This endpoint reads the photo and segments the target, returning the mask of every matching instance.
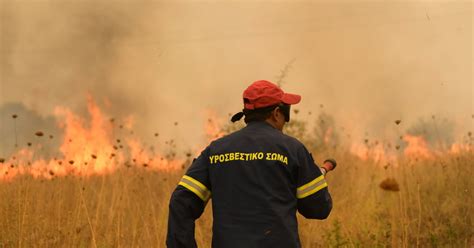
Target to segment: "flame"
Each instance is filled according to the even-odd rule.
[[[378,143],[370,146],[366,144],[361,144],[355,143],[351,145],[350,149],[350,153],[354,155],[360,159],[364,161],[370,161],[368,160],[378,163],[388,163],[396,161],[396,155],[392,153],[391,153],[386,149],[382,143]]]
[[[424,137],[420,136],[408,135],[408,134],[401,137],[407,146],[399,153],[393,150],[386,148],[382,143],[372,144],[365,144],[353,143],[350,148],[350,153],[355,156],[364,161],[372,161],[378,163],[386,163],[397,164],[398,158],[402,155],[408,158],[413,158],[419,160],[431,160],[435,158],[435,155],[458,154],[471,152],[474,150],[472,144],[464,143],[454,143],[449,146],[449,149],[441,150],[436,150],[430,147]],[[397,151],[400,146],[396,145]]]
[[[20,149],[8,159],[0,164],[0,181],[10,181],[21,175],[29,175],[35,178],[51,179],[55,177],[74,176],[80,176],[87,177],[95,175],[103,175],[112,173],[126,165],[141,167],[145,167],[150,170],[170,171],[180,169],[184,161],[180,159],[168,159],[164,156],[146,151],[140,141],[129,137],[124,138],[124,144],[116,145],[115,141],[121,141],[114,138],[114,124],[99,108],[92,97],[87,96],[87,105],[90,121],[88,122],[65,107],[57,107],[54,112],[59,121],[58,125],[64,132],[62,143],[59,148],[59,158],[46,159],[42,158],[40,151],[41,146]],[[128,129],[132,129],[134,120],[131,116],[123,120],[124,126]]]
[[[164,156],[160,154],[152,154],[143,148],[142,144],[136,139],[128,139],[127,142],[130,149],[130,153],[133,159],[132,160],[135,164],[135,165],[151,169],[152,170],[169,171],[178,170],[183,165],[184,161],[177,159],[168,159]]]
[[[454,154],[458,154],[466,152],[470,152],[474,150],[472,145],[459,143],[455,143],[453,144],[452,144],[449,150],[449,153]]]
[[[333,134],[333,129],[334,128],[330,127],[326,130],[324,137],[324,142],[325,144],[329,144],[330,141]]]
[[[364,161],[367,161],[369,158],[369,151],[368,147],[361,144],[355,143],[353,143],[350,148],[350,153],[354,155],[360,159]]]
[[[128,130],[132,130],[133,127],[135,123],[135,118],[131,115],[127,116],[123,121],[124,122],[123,126]]]
[[[374,144],[369,144],[367,140],[365,144],[354,143],[350,148],[350,152],[354,155],[360,159],[364,161],[373,161],[377,163],[391,163],[396,164],[398,159],[402,153],[397,153],[399,146],[397,145],[395,150],[393,150],[393,147],[384,145],[385,144],[381,142],[377,142]],[[408,158],[427,159],[433,159],[435,152],[431,150],[428,146],[428,144],[424,138],[420,136],[413,136],[407,134],[402,137],[407,146],[403,150],[403,155]]]
[[[67,108],[63,107],[57,107],[54,112],[58,120],[58,125],[63,131],[63,139],[56,157],[47,159],[42,157],[42,148],[41,143],[22,148],[6,159],[0,158],[0,181],[11,181],[20,176],[27,175],[37,178],[50,179],[57,177],[72,176],[87,177],[97,175],[105,175],[127,167],[135,167],[158,171],[174,171],[182,169],[185,160],[157,153],[150,149],[134,136],[126,134],[132,133],[135,120],[131,115],[121,120],[110,118],[99,108],[92,97],[87,96],[87,107],[90,118],[85,119],[77,115]],[[431,160],[437,154],[457,154],[474,151],[472,143],[453,143],[448,150],[437,151],[430,148],[427,141],[421,136],[405,135],[401,138],[407,144],[403,150],[399,151],[400,145],[393,147],[390,143],[365,141],[365,143],[354,143],[348,147],[350,153],[364,161],[397,165],[399,156],[411,158]],[[204,130],[209,143],[227,134],[223,126],[223,122],[214,111],[206,110],[207,119]],[[333,129],[329,128],[325,133],[323,142],[327,145],[332,141]],[[42,134],[37,136],[41,139],[47,139]],[[153,136],[158,137],[157,132]]]
[[[409,157],[413,157],[425,159],[433,159],[434,157],[434,152],[429,149],[428,144],[425,139],[421,136],[416,136],[408,135],[408,134],[403,136],[403,140],[407,143],[407,147],[404,150],[404,152],[405,156]]]
[[[223,124],[222,123],[223,121],[217,117],[217,115],[214,111],[210,110],[206,110],[206,116],[208,116],[207,123],[206,121],[205,128],[205,133],[209,143],[226,135],[226,133],[222,128]]]
[[[112,173],[116,168],[116,162],[124,162],[122,161],[110,161],[109,157],[113,152],[112,133],[112,128],[111,124],[101,111],[90,96],[88,98],[88,111],[91,117],[90,126],[91,127],[87,128],[84,120],[67,109],[59,107],[55,111],[56,116],[64,118],[64,123],[60,126],[64,126],[64,136],[62,145],[60,146],[60,150],[64,157],[73,162],[78,173],[86,175]],[[96,159],[92,159],[92,155],[96,157]]]

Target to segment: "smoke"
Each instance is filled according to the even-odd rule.
[[[407,130],[410,135],[420,136],[424,137],[427,142],[433,146],[438,146],[446,144],[450,144],[455,142],[454,132],[453,127],[454,129],[454,124],[447,119],[437,120],[436,116],[432,116],[431,120],[421,119],[409,129]]]
[[[50,111],[52,107],[60,104],[73,105],[84,101],[85,93],[89,91],[99,98],[107,98],[111,101],[116,101],[126,111],[130,111],[140,109],[132,103],[141,101],[133,94],[127,94],[128,87],[139,82],[128,82],[124,85],[113,81],[120,52],[121,41],[126,37],[131,36],[136,24],[145,10],[137,5],[132,6],[105,1],[13,1],[7,2],[3,1],[2,44],[2,63],[3,73],[2,78],[4,102],[9,100],[25,102],[32,107],[44,112]]]
[[[137,71],[118,68],[125,59],[121,54],[124,50],[123,40],[134,36],[142,17],[147,13],[146,6],[124,2],[98,1],[49,1],[2,1],[1,6],[1,76],[0,105],[5,104],[2,113],[2,136],[11,136],[9,129],[12,121],[8,118],[12,113],[11,103],[25,105],[30,111],[39,113],[44,116],[51,115],[56,106],[66,106],[86,116],[86,95],[92,94],[111,115],[118,118],[133,114],[146,118],[150,107],[146,100],[147,87],[142,87],[145,78]],[[33,130],[37,123],[33,122],[23,122],[23,125],[30,125],[29,131]],[[19,119],[20,124],[26,119]]]
[[[361,137],[368,133],[373,136],[384,136],[406,130],[421,117],[434,115],[450,119],[463,131],[472,129],[473,120],[472,39],[472,5],[470,1],[446,2],[373,2],[320,1],[310,2],[237,1],[228,3],[193,1],[92,1],[88,0],[68,1],[51,0],[35,1],[1,1],[0,105],[10,103],[21,104],[44,117],[52,113],[55,106],[65,106],[85,115],[85,97],[89,92],[110,116],[119,118],[132,115],[136,118],[136,131],[146,138],[159,131],[161,139],[175,138],[186,147],[202,141],[202,126],[205,121],[204,109],[212,109],[224,117],[241,109],[241,92],[253,81],[260,79],[281,81],[283,89],[303,95],[303,102],[297,107],[303,114],[312,111],[316,117],[320,104],[324,104],[324,111],[331,114],[337,124],[355,137]],[[0,131],[2,137],[9,136],[10,113],[2,111]],[[399,129],[394,130],[393,122],[396,118],[403,121]],[[280,76],[283,69],[285,77]]]
[[[4,154],[11,154],[17,149],[23,147],[31,147],[41,150],[45,155],[52,156],[57,155],[51,152],[57,151],[62,139],[62,136],[60,130],[58,130],[55,119],[51,116],[45,117],[41,116],[34,111],[27,109],[24,105],[17,103],[9,103],[1,106],[0,109],[0,115],[6,117],[10,117],[10,120],[2,125],[2,132],[0,132],[0,151],[4,151]],[[42,132],[44,137],[38,137],[35,133],[38,132]]]

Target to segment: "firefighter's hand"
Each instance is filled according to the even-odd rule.
[[[327,172],[331,171],[335,169],[337,165],[337,162],[333,159],[326,159],[321,167],[325,169],[326,173]]]

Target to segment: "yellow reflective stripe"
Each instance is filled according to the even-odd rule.
[[[325,180],[323,175],[321,175],[321,176],[302,186],[297,188],[297,198],[300,199],[306,197],[315,193],[324,188],[328,186]]]
[[[184,187],[194,193],[202,200],[206,202],[207,202],[211,195],[211,193],[203,184],[196,180],[188,176],[184,176],[178,184]]]
[[[189,180],[195,184],[200,187],[201,190],[205,191],[209,191],[206,186],[201,183],[195,179],[189,176],[185,175],[183,177],[184,179],[188,179]]]
[[[197,190],[188,184],[183,182],[179,182],[179,186],[180,185],[184,187],[197,195],[201,200],[206,201],[207,201],[208,197],[207,199],[199,190]]]
[[[324,188],[328,186],[326,182],[324,182],[324,183],[305,193],[300,195],[297,195],[297,198],[300,199],[304,198],[315,193]]]
[[[320,176],[308,183],[304,185],[297,188],[297,191],[301,191],[306,189],[306,188],[310,187],[315,184],[322,180],[324,180],[324,176],[322,175]]]

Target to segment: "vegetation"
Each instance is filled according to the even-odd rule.
[[[439,154],[433,159],[399,157],[397,163],[382,165],[371,160],[362,160],[336,145],[329,145],[317,150],[313,144],[307,144],[312,149],[316,161],[322,161],[329,153],[338,159],[339,167],[327,176],[329,187],[334,203],[333,211],[327,221],[307,220],[299,216],[299,231],[303,247],[470,247],[474,246],[473,231],[474,204],[473,199],[474,180],[472,180],[474,155],[472,150],[454,154],[447,153]],[[37,179],[27,176],[20,177],[11,182],[0,182],[0,247],[164,247],[167,224],[168,203],[170,195],[185,170],[162,172],[125,166],[114,174],[85,178],[69,176],[50,180]],[[210,247],[212,235],[212,211],[209,203],[206,211],[197,222],[196,236],[199,247]],[[304,122],[295,121],[288,130],[296,135],[304,135],[307,127]],[[315,134],[323,135],[316,126]],[[305,142],[312,142],[306,134]]]

